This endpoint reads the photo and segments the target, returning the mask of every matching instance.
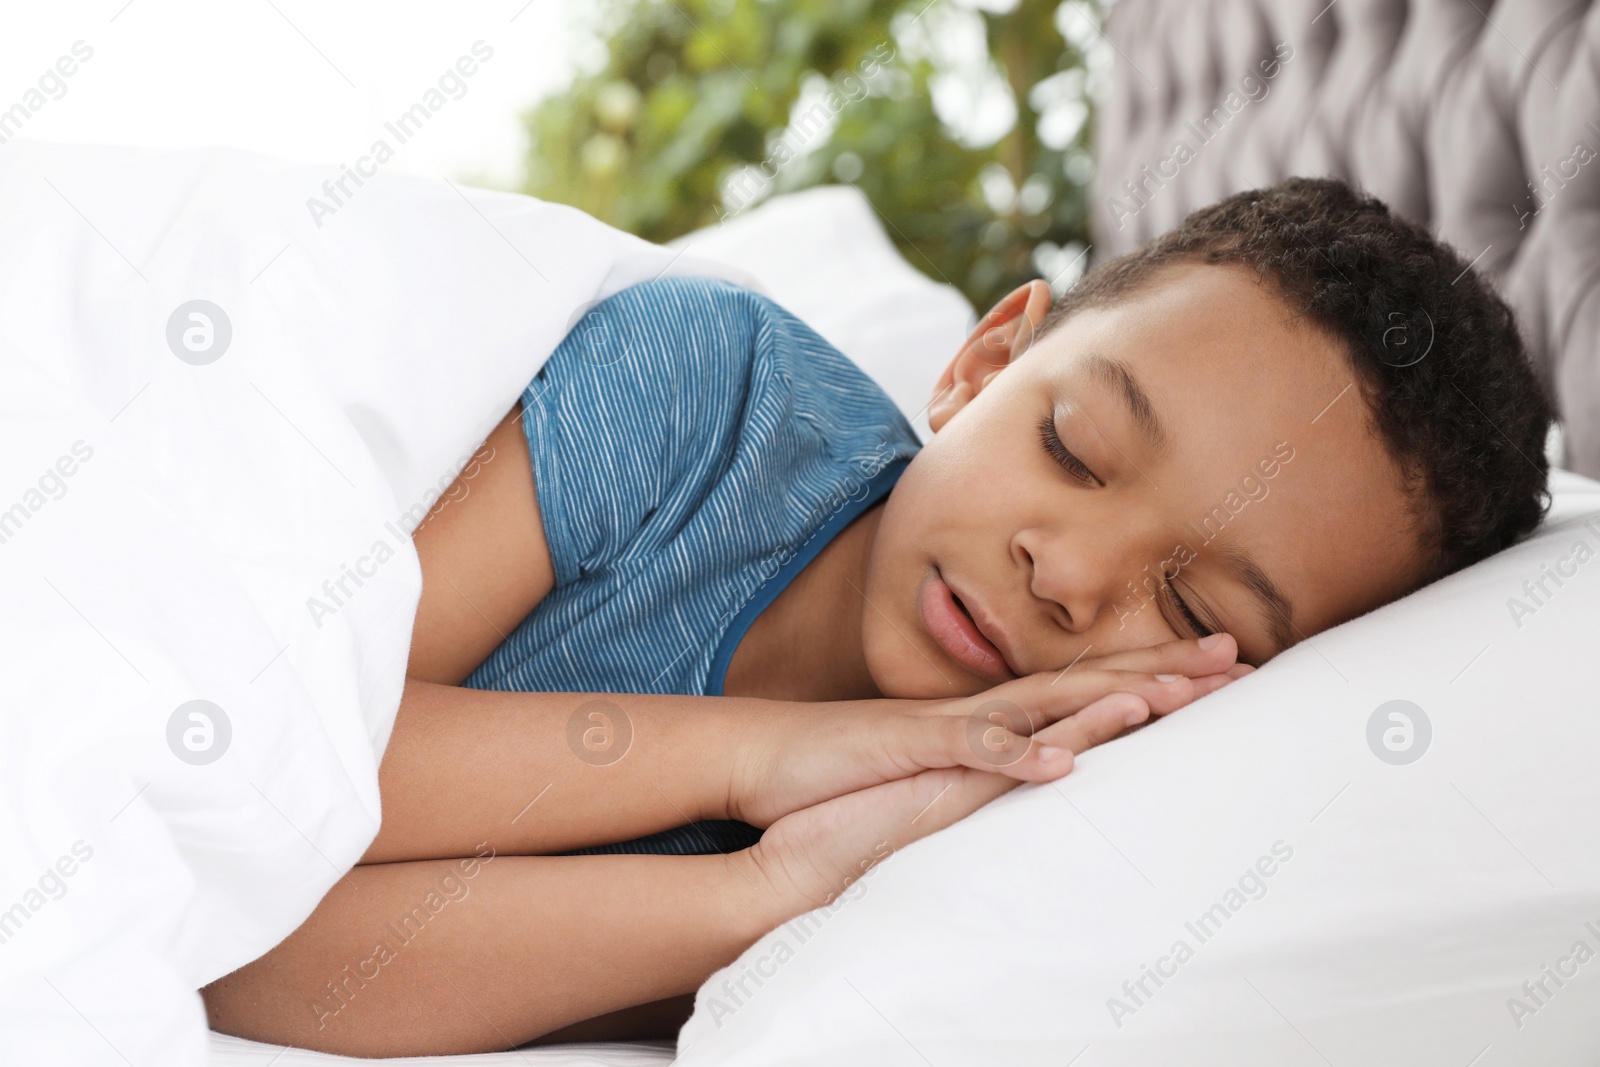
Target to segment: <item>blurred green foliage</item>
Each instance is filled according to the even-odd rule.
[[[1060,289],[1078,272],[1068,266],[1087,242],[1085,193],[1092,122],[1085,86],[1085,50],[1100,20],[1099,0],[1019,0],[1002,12],[939,0],[599,0],[595,23],[608,60],[526,115],[531,143],[525,192],[571,205],[652,241],[665,241],[739,212],[770,195],[834,181],[851,182],[871,200],[903,255],[927,274],[959,287],[981,313],[1017,284],[1043,275]],[[951,109],[989,117],[984,121],[947,122]]]

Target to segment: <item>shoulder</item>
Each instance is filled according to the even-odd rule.
[[[777,362],[798,355],[827,362],[837,360],[855,366],[810,327],[770,297],[724,279],[705,277],[658,278],[624,289],[596,305],[574,323],[568,339],[597,361],[630,360],[639,365],[670,359],[680,371],[714,367],[725,374],[729,364],[759,358]]]
[[[743,364],[762,364],[767,372],[784,379],[794,376],[850,379],[850,385],[878,392],[878,387],[858,365],[810,326],[769,296],[723,279],[703,277],[676,277],[651,280],[620,291],[597,305],[574,326],[570,340],[581,340],[585,349],[605,359],[631,359],[637,368],[692,373],[714,370],[720,375],[738,371]]]
[[[597,361],[622,360],[649,360],[653,354],[699,354],[750,343],[759,324],[765,317],[771,302],[750,290],[721,279],[692,277],[655,279],[625,289],[600,302],[575,322],[569,335]],[[603,350],[614,337],[624,342],[610,351]]]
[[[853,450],[862,435],[880,437],[886,429],[915,443],[915,433],[879,385],[851,359],[773,299],[726,280],[702,277],[658,278],[618,292],[584,313],[550,361],[562,377],[584,379],[589,394],[606,393],[606,401],[592,405],[632,415],[633,431],[681,461],[710,449],[727,457],[735,440],[754,446],[768,424],[783,422],[818,442],[822,451],[836,456]]]

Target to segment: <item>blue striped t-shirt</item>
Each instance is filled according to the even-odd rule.
[[[558,692],[720,694],[726,669],[748,626],[834,535],[887,494],[920,444],[906,418],[871,378],[803,323],[769,299],[723,280],[677,278],[652,281],[620,292],[596,306],[562,342],[522,395],[522,420],[555,577],[554,589],[463,684],[478,689]],[[694,853],[744,847],[759,835],[743,823],[698,823],[627,843],[579,851]]]

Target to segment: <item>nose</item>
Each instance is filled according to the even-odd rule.
[[[1070,540],[1061,533],[1037,527],[1020,530],[1012,540],[1012,555],[1028,576],[1031,593],[1049,605],[1058,623],[1071,633],[1085,633],[1100,619],[1113,613],[1115,605],[1127,598],[1129,577],[1138,571],[1142,555],[1132,540],[1112,533],[1096,538],[1085,537],[1083,530],[1076,531]]]

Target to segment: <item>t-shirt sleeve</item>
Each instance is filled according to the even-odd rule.
[[[720,280],[687,278],[655,280],[623,291],[596,305],[578,322],[523,393],[522,422],[531,456],[537,496],[558,587],[610,567],[625,565],[687,521],[732,460],[744,408],[748,401],[761,308],[748,291]]]

